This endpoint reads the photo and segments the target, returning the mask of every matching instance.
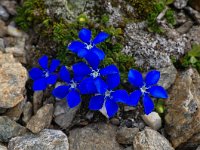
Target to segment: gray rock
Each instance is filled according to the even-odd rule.
[[[169,138],[175,148],[182,144],[186,142],[195,134],[199,133],[200,131],[200,124],[199,120],[200,116],[200,85],[200,77],[197,71],[193,69],[187,69],[189,70],[183,72],[179,74],[174,85],[170,91],[169,93],[169,97],[166,101],[166,108],[167,112],[165,116],[165,128],[166,132],[169,136]]]
[[[189,50],[193,47],[191,46],[195,44],[200,44],[200,26],[193,26],[189,31],[187,34],[187,36],[190,42],[189,41],[187,46]]]
[[[7,32],[10,36],[17,37],[22,37],[23,34],[22,31],[19,30],[15,27],[11,25],[8,25]]]
[[[69,145],[67,136],[61,131],[57,130],[44,129],[38,134],[28,134],[23,136],[19,136],[11,139],[9,142],[8,146],[8,150],[69,150]]]
[[[88,13],[85,11],[89,10],[93,10],[94,2],[96,1],[86,0],[75,0],[77,1],[69,0],[44,0],[47,10],[48,15],[52,17],[61,18],[66,19],[64,20],[72,21],[76,19],[77,19],[78,16],[83,13]],[[91,9],[87,8],[90,7]]]
[[[187,4],[189,0],[175,0],[173,4],[174,4],[174,6],[178,9],[182,9],[187,6]]]
[[[116,139],[118,143],[123,144],[132,144],[133,140],[135,136],[139,131],[139,128],[131,128],[124,127],[120,128],[117,132]]]
[[[9,108],[4,115],[7,116],[13,120],[15,120],[15,121],[19,120],[20,117],[22,113],[24,105],[25,105],[26,100],[24,100],[22,101],[14,107],[13,108]]]
[[[20,135],[25,134],[26,130],[26,128],[20,125],[14,121],[13,121],[7,117],[5,116],[1,116],[0,119],[0,141],[3,142],[7,142],[12,138]]]
[[[26,127],[31,131],[34,133],[38,133],[45,128],[48,128],[50,125],[52,120],[53,112],[53,104],[48,104],[39,109],[35,115],[29,120]]]
[[[199,147],[195,150],[200,150],[200,145]]]
[[[9,19],[9,15],[5,8],[0,5],[0,18],[4,20],[8,20]]]
[[[4,1],[0,1],[0,4],[6,8],[9,13],[9,14],[14,15],[16,15],[17,14],[16,9],[17,2],[14,0],[2,0]]]
[[[98,123],[100,124],[91,124],[83,128],[79,128],[71,130],[70,133],[69,140],[70,146],[70,150],[114,150],[122,150],[122,149],[115,139],[114,137],[116,137],[116,129],[114,126],[102,123]]]
[[[43,95],[43,91],[35,91],[33,95],[33,110],[34,114],[36,114],[38,110],[38,109],[42,107],[42,101]]]
[[[185,51],[185,47],[187,40],[188,39],[184,36],[186,35],[180,36],[176,38],[167,38],[166,36],[150,33],[146,31],[147,26],[145,22],[140,22],[142,23],[130,23],[126,25],[125,31],[124,35],[126,40],[126,44],[123,49],[122,51],[126,54],[134,56],[135,60],[135,62],[137,65],[148,69],[153,67],[157,69],[166,67],[171,65],[172,63],[170,57],[171,56],[180,57]]]
[[[173,85],[175,81],[177,75],[177,71],[173,64],[167,67],[163,68],[161,68],[159,69],[160,73],[160,79],[158,83],[158,84],[162,86],[166,89],[167,89]]]
[[[133,148],[134,147],[130,146],[124,149],[125,150],[133,150]]]
[[[7,33],[7,27],[5,23],[5,22],[0,19],[0,37],[4,37]]]
[[[5,48],[4,39],[0,38],[0,51],[4,52],[5,50]]]
[[[143,115],[142,118],[147,125],[153,129],[156,130],[160,129],[162,125],[162,121],[161,118],[157,112],[152,112],[148,115]]]
[[[68,128],[71,124],[75,116],[77,111],[79,110],[80,106],[80,105],[72,109],[70,108],[66,102],[66,100],[59,100],[57,101],[56,101],[54,113],[54,119],[55,123],[59,125],[60,127],[64,129]]]
[[[188,6],[189,7],[184,8],[190,16],[194,19],[197,24],[200,24],[200,13],[192,8]]]
[[[2,144],[0,144],[0,150],[8,150],[7,147]]]
[[[5,108],[10,108],[15,106],[21,102],[25,99],[24,95],[25,89],[25,84],[28,78],[27,70],[19,63],[16,63],[14,58],[12,54],[2,54],[0,51],[0,98],[1,96],[0,103],[0,107]]]
[[[146,129],[140,132],[138,132],[134,138],[133,143],[134,150],[174,150],[174,149],[166,138],[164,137],[158,132],[154,130],[147,128]]]
[[[178,28],[176,29],[180,34],[184,34],[188,32],[190,30],[194,23],[192,21],[188,21],[186,22]]]
[[[23,109],[23,115],[22,120],[26,123],[29,121],[33,113],[33,107],[31,102],[26,102],[26,103]]]

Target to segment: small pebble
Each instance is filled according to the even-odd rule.
[[[1,18],[6,21],[7,20],[9,19],[9,15],[5,8],[0,5],[0,18]]]
[[[118,118],[113,118],[109,121],[114,125],[119,126],[120,124],[120,122]]]

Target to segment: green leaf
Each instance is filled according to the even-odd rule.
[[[190,63],[193,64],[194,64],[198,61],[193,55],[190,59]]]
[[[193,45],[192,50],[188,52],[188,56],[193,57],[191,56],[196,57],[200,57],[200,45]]]

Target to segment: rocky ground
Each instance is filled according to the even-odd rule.
[[[166,112],[160,116],[156,111],[147,116],[142,114],[139,108],[134,108],[126,106],[121,106],[118,114],[113,118],[108,120],[98,112],[89,111],[84,109],[85,105],[83,104],[73,109],[69,108],[64,100],[56,101],[53,96],[49,95],[49,91],[33,92],[30,88],[31,82],[28,75],[28,68],[34,64],[27,58],[31,58],[29,48],[34,47],[30,41],[32,36],[18,29],[13,18],[17,15],[16,8],[24,1],[12,0],[0,0],[0,150],[104,150],[189,150],[200,150],[200,76],[196,69],[190,68],[183,70],[177,70],[171,61],[170,56],[178,58],[191,49],[191,45],[195,43],[200,44],[200,4],[198,0],[194,0],[191,6],[187,5],[188,0],[175,0],[173,6],[176,10],[176,17],[178,26],[174,28],[165,27],[166,35],[153,34],[145,30],[146,25],[145,22],[135,23],[126,23],[124,32],[125,44],[122,51],[127,54],[133,54],[137,65],[148,68],[155,68],[161,71],[161,78],[159,84],[168,90],[169,94],[169,98],[165,101]],[[91,8],[95,5],[95,1],[78,0],[73,4],[78,7],[74,10],[66,9],[71,0],[45,0],[46,5],[49,9],[48,13],[54,13],[70,20],[81,12],[92,13],[92,9],[84,9],[84,7]],[[133,12],[132,8],[124,2],[119,0],[118,5],[113,5],[110,0],[104,0],[103,6],[110,16],[109,23],[117,27],[123,18],[123,8],[119,6],[123,4],[128,11]]]

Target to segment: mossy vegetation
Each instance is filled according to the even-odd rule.
[[[128,2],[135,8],[136,12],[136,19],[140,21],[143,20],[147,20],[148,28],[149,31],[151,32],[162,33],[164,32],[161,27],[157,21],[157,18],[160,13],[174,1],[172,0],[125,0]],[[164,19],[166,19],[167,23],[171,26],[175,25],[176,22],[174,16],[174,11],[170,8],[169,7],[164,16]]]
[[[200,45],[193,45],[191,50],[184,56],[178,60],[177,61],[173,61],[174,59],[171,60],[174,62],[174,63],[177,68],[182,69],[188,68],[191,67],[196,68],[200,74]]]
[[[56,44],[56,56],[51,56],[56,57],[65,65],[70,66],[75,63],[82,60],[67,49],[67,45],[74,40],[78,40],[78,33],[80,29],[84,27],[91,29],[94,37],[101,31],[107,32],[111,36],[105,42],[98,45],[106,54],[106,58],[101,64],[102,68],[103,67],[110,64],[116,64],[119,68],[122,77],[122,81],[127,81],[127,74],[128,70],[132,68],[136,68],[136,66],[133,57],[125,55],[121,52],[122,50],[124,41],[123,36],[123,29],[119,28],[116,28],[112,26],[107,26],[107,22],[109,21],[109,16],[103,13],[100,18],[94,22],[88,18],[85,14],[80,14],[75,21],[69,23],[63,20],[58,20],[50,18],[45,13],[46,11],[44,5],[43,0],[25,0],[23,6],[18,9],[18,14],[16,18],[16,22],[22,29],[26,31],[30,28],[33,28],[36,33],[41,37]],[[46,44],[47,48],[51,52],[51,47],[48,48],[48,44]],[[95,25],[98,24],[98,26]]]

